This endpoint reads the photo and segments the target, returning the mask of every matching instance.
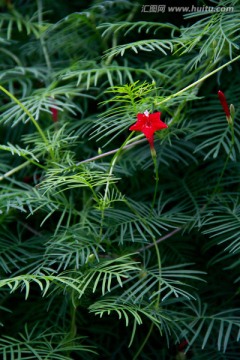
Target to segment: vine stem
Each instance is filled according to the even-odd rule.
[[[234,122],[233,122],[229,124],[229,125],[231,129],[231,144],[228,155],[226,159],[220,175],[218,178],[217,184],[216,185],[207,203],[204,207],[204,211],[206,208],[211,202],[214,196],[218,190],[220,184],[226,169],[230,158],[232,153],[233,148],[235,143],[234,124]]]
[[[117,148],[101,154],[95,156],[81,161],[76,164],[76,166],[78,166],[82,164],[94,161],[105,157],[116,153],[118,152],[120,148]],[[133,147],[138,144],[146,142],[147,140],[146,138],[139,140],[135,141],[138,137],[135,137],[134,141],[130,143],[130,140],[128,144],[123,147],[122,146],[122,150],[129,149]],[[138,136],[141,137],[142,137],[142,135]]]
[[[2,86],[0,84],[0,90],[1,90],[10,98],[17,104],[18,104],[21,109],[26,113],[36,128],[39,133],[46,144],[48,144],[48,141],[43,132],[41,128],[37,122],[27,108],[12,94],[6,89]]]
[[[161,101],[155,104],[156,106],[160,105],[169,100],[178,96],[188,90],[197,85],[209,77],[213,75],[221,70],[239,59],[240,59],[240,55],[237,56],[237,57],[224,64],[196,81],[184,88],[174,94],[171,95],[167,97]]]
[[[140,347],[135,355],[134,354],[133,360],[136,360],[140,354],[141,354],[142,350],[146,344],[152,332],[154,324],[152,322],[151,325],[147,335],[144,340]]]
[[[155,186],[154,193],[151,210],[151,216],[153,216],[153,211],[156,200],[157,193],[158,189],[159,179],[158,169],[157,158],[156,152],[154,147],[152,148],[151,149],[151,153],[154,165],[156,179],[155,177]],[[161,259],[157,241],[156,240],[155,236],[153,236],[153,242],[156,252],[158,266],[159,274],[159,279],[161,275]],[[161,284],[159,280],[158,287],[158,295],[155,307],[158,309],[160,300],[160,292]]]
[[[6,178],[12,176],[12,175],[30,164],[33,164],[43,169],[45,169],[46,168],[42,165],[32,160],[27,160],[27,161],[12,169],[5,173],[4,175],[0,176],[0,181],[1,181]]]
[[[35,120],[33,116],[29,111],[15,96],[2,86],[0,84],[0,90],[3,92],[19,106],[26,114],[32,122],[35,127],[43,140],[47,147],[49,146],[49,143],[43,131],[36,120]],[[51,149],[49,149],[50,154],[52,158],[54,157]]]
[[[157,193],[159,181],[158,166],[157,161],[157,157],[156,152],[154,148],[151,148],[151,153],[154,166],[155,176],[155,185],[154,194],[152,202],[152,213],[154,208],[154,207],[156,200]]]
[[[158,311],[160,302],[160,296],[161,284],[160,280],[161,276],[161,259],[157,241],[156,240],[154,236],[153,239],[153,246],[155,247],[157,258],[158,267],[159,273],[158,290],[157,297],[156,301],[154,305],[156,311]],[[152,322],[148,332],[140,347],[135,355],[134,354],[133,360],[136,360],[141,353],[147,342],[152,332],[154,327],[154,323]]]
[[[127,138],[123,143],[120,148],[118,148],[110,163],[110,168],[109,170],[107,182],[104,194],[103,202],[102,207],[101,219],[100,236],[100,241],[101,241],[103,225],[104,215],[105,205],[107,198],[109,190],[110,183],[110,179],[112,175],[115,164],[121,152],[125,147],[131,138],[133,136],[134,132],[131,132],[129,136]]]
[[[46,63],[49,75],[50,75],[52,67],[51,68],[51,64],[47,49],[43,33],[41,33],[40,37],[40,41],[42,48],[43,53]],[[42,25],[42,0],[39,0],[37,1],[38,5],[38,22],[40,28]]]
[[[17,172],[23,168],[31,163],[30,161],[27,161],[14,168],[5,173],[4,175],[0,177],[0,181],[4,180],[3,179],[8,177],[12,175],[16,172]]]
[[[176,228],[171,232],[163,236],[157,240],[156,241],[157,245],[158,244],[163,241],[171,237],[181,230],[183,229],[179,227],[180,228]],[[143,252],[150,248],[154,246],[154,243],[151,243],[146,246],[139,249],[138,252]]]
[[[70,328],[70,332],[69,334],[71,339],[74,339],[76,335],[77,330],[76,325],[76,319],[77,309],[76,305],[72,304],[71,305],[71,319]]]
[[[133,134],[134,133],[130,133],[130,134],[121,146],[117,151],[113,157],[113,158],[110,164],[110,167],[108,179],[105,190],[104,198],[104,202],[106,201],[107,195],[109,188],[110,182],[110,178],[113,172],[114,167],[118,157],[120,153],[127,144],[131,138]]]
[[[160,300],[161,280],[160,282],[161,276],[161,259],[160,252],[158,246],[158,242],[154,236],[153,236],[152,240],[152,244],[155,248],[157,258],[157,262],[159,275],[158,288],[157,297],[156,301],[154,305],[156,312],[159,308]],[[155,187],[153,199],[151,209],[151,216],[153,215],[153,211],[156,200],[157,193],[159,181],[158,167],[157,160],[156,152],[154,148],[152,146],[151,151],[152,158],[154,165],[156,179],[155,177]],[[148,332],[140,347],[135,355],[134,354],[133,360],[136,360],[142,351],[146,344],[152,332],[154,327],[154,323],[152,322]]]
[[[75,303],[74,305],[73,294],[72,292],[71,299],[72,300],[70,303],[70,326],[68,336],[69,344],[69,348],[67,352],[69,359],[71,358],[71,354],[72,352],[71,348],[71,344],[73,345],[74,344],[74,340],[76,336],[77,331],[76,320],[77,310],[77,306]]]

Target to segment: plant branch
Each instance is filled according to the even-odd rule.
[[[228,66],[239,59],[240,59],[240,55],[237,56],[237,57],[224,64],[218,68],[194,82],[181,90],[167,97],[158,103],[156,103],[156,106],[160,105],[168,101],[169,100],[178,96],[205,80],[209,77],[213,75],[218,72],[224,68]]]
[[[138,250],[136,251],[138,252],[142,252],[154,246],[155,246],[155,244],[158,244],[163,241],[171,237],[177,233],[181,230],[183,229],[181,228],[177,228],[175,229],[171,232],[167,234],[155,241],[155,243],[154,242],[149,244],[149,245],[146,246],[141,248]]]
[[[9,177],[20,170],[27,166],[31,163],[31,161],[27,161],[14,168],[5,173],[4,175],[0,177],[0,181],[1,181],[6,178]]]
[[[131,143],[122,147],[112,150],[109,151],[105,153],[101,154],[95,156],[79,162],[75,165],[78,166],[82,164],[94,161],[105,157],[116,153],[121,149],[122,150],[130,149],[131,148],[138,144],[146,142],[146,141],[145,137],[144,139],[138,140]]]
[[[11,93],[6,89],[2,86],[0,84],[0,90],[1,90],[19,106],[26,114],[32,122],[36,128],[43,140],[46,145],[49,146],[48,141],[44,133],[38,123],[34,118],[27,108]]]
[[[45,36],[41,33],[40,37],[40,41],[42,48],[43,53],[46,63],[48,70],[49,75],[50,75],[52,67],[51,68],[51,64],[47,49],[44,37]],[[42,27],[42,0],[38,0],[38,19],[39,27]]]

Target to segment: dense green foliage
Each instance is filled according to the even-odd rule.
[[[177,19],[167,13],[141,11],[144,3],[121,0],[69,1],[6,1],[1,1],[0,26],[0,112],[0,304],[1,312],[0,357],[7,360],[42,359],[62,360],[79,359],[195,359],[239,359],[240,319],[239,295],[240,215],[239,183],[240,165],[240,88],[239,84],[240,6],[237,0],[216,2],[222,7],[233,7],[235,11],[182,13]],[[138,113],[159,111],[168,128],[155,133],[154,140],[157,158],[152,157],[149,144],[142,133],[129,131]],[[217,95],[219,89],[224,92],[229,104],[234,104],[236,113],[231,109],[232,118],[228,121]]]

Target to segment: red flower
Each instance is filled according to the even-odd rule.
[[[52,105],[51,103],[50,109],[53,123],[54,122],[58,122],[58,109],[55,104],[55,99],[52,97],[50,97],[51,101]]]
[[[188,341],[185,339],[183,340],[182,340],[180,344],[178,346],[178,350],[180,351],[184,351],[184,350],[187,346],[188,345]]]
[[[58,109],[54,107],[51,107],[50,110],[51,110],[52,118],[53,122],[57,122],[58,120]]]
[[[139,113],[138,115],[137,113],[137,122],[130,127],[129,130],[136,131],[140,131],[144,133],[150,144],[151,149],[155,148],[154,147],[154,135],[155,131],[161,130],[166,128],[168,127],[160,118],[161,113],[160,112],[156,112],[151,114],[146,110],[143,114]]]
[[[222,106],[227,118],[228,121],[228,123],[231,118],[230,110],[225,96],[223,92],[219,90],[218,92],[218,96]]]

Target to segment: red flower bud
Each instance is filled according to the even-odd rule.
[[[226,98],[223,92],[219,90],[218,92],[218,96],[222,106],[227,118],[228,123],[229,122],[231,118],[230,110],[228,105],[227,102]]]

